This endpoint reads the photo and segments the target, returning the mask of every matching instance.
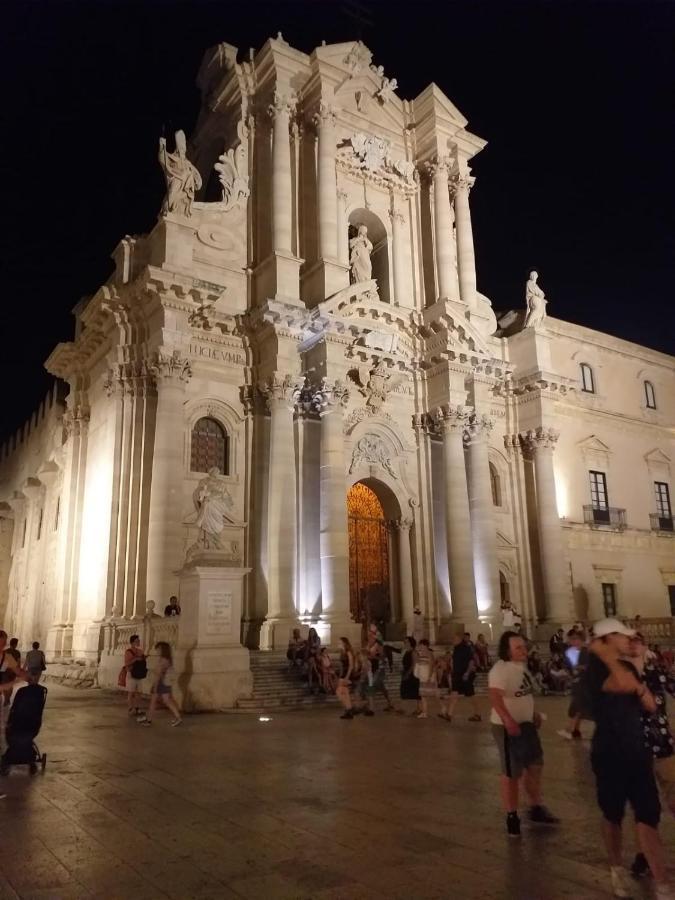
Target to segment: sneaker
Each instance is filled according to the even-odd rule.
[[[147,720],[147,716],[143,713],[142,713],[136,717],[136,722],[142,724],[149,720]]]
[[[481,722],[482,718],[480,714],[476,714],[469,717],[468,720],[470,722]]]
[[[621,866],[610,867],[610,873],[612,890],[615,897],[624,898],[630,898],[632,894],[631,886],[628,880],[628,874],[625,868]]]
[[[424,719],[428,718],[428,717],[427,713],[425,713],[421,712],[417,714],[417,718],[420,719]]]
[[[353,719],[353,712],[350,710],[346,710],[340,717],[340,719]]]
[[[371,717],[375,715],[374,711],[373,711],[369,709],[365,709],[362,714],[368,717]]]
[[[556,817],[543,805],[537,805],[531,807],[529,811],[529,818],[531,822],[538,824],[555,825],[560,823],[560,819]]]
[[[561,729],[556,732],[559,736],[567,740],[572,740],[573,736],[570,732],[565,729]]]
[[[644,853],[638,852],[631,866],[631,873],[635,878],[639,878],[649,873],[649,866]]]
[[[510,838],[519,838],[521,835],[521,829],[520,820],[517,812],[507,813],[506,821],[507,833]]]
[[[171,727],[175,727],[181,725],[182,723],[182,718],[177,718],[173,720],[172,720],[170,724]]]

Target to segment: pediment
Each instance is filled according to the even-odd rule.
[[[341,113],[347,113],[348,121],[355,117],[362,120],[359,127],[376,136],[380,129],[385,130],[390,138],[392,132],[401,136],[404,123],[403,118],[403,104],[399,97],[393,95],[384,102],[376,97],[382,80],[369,71],[354,77],[347,78],[337,89],[334,95],[334,104],[340,120]],[[345,132],[354,126],[345,122],[342,127],[338,123],[338,129]]]
[[[655,448],[646,454],[644,458],[651,476],[656,480],[662,480],[666,481],[670,480],[671,470],[671,461],[667,454],[659,448]]]
[[[587,468],[594,469],[605,470],[609,468],[611,453],[610,447],[595,435],[590,436],[579,442],[577,444],[585,462]]]
[[[432,113],[436,118],[448,120],[454,125],[463,128],[468,124],[468,120],[452,102],[437,84],[432,81],[413,102],[413,106],[416,119],[422,115]]]
[[[657,464],[670,465],[671,459],[659,448],[654,448],[643,456],[648,463]]]
[[[592,435],[578,442],[577,446],[583,451],[589,452],[590,451],[599,452],[609,454],[611,453],[610,447],[606,444],[595,435]]]

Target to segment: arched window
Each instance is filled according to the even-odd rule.
[[[489,469],[491,489],[493,505],[497,507],[502,507],[501,484],[500,477],[496,467],[491,461],[489,464]]]
[[[649,381],[645,381],[644,385],[646,404],[647,408],[652,409],[656,409],[655,394],[653,384]]]
[[[229,475],[229,437],[226,431],[214,418],[204,417],[198,420],[192,429],[191,440],[191,461],[190,470],[196,472],[207,472],[215,466],[222,474]]]
[[[595,393],[595,387],[593,371],[590,365],[586,363],[581,363],[580,365],[582,386],[582,391],[590,393]]]

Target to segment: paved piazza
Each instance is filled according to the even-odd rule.
[[[336,709],[282,713],[262,724],[254,714],[208,715],[187,718],[182,728],[170,729],[164,716],[147,730],[126,719],[122,703],[108,694],[51,687],[40,747],[49,754],[46,774],[32,778],[17,769],[0,786],[0,898],[15,898],[263,898],[267,900],[375,900],[379,898],[597,898],[608,896],[588,763],[588,743],[572,747],[554,734],[563,721],[565,701],[545,698],[546,799],[564,821],[557,831],[526,830],[520,843],[507,841],[498,804],[495,753],[487,724],[472,726],[463,720],[450,727],[434,717],[424,721],[382,714],[370,720],[339,721]],[[664,838],[672,846],[675,828],[666,820]]]

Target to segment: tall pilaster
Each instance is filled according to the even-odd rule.
[[[401,611],[406,627],[406,634],[412,634],[414,621],[413,612],[415,604],[414,597],[414,589],[412,565],[411,540],[411,531],[413,524],[413,517],[402,517],[394,523],[397,531],[398,537],[399,584],[401,600]]]
[[[338,259],[338,210],[336,180],[336,153],[335,114],[332,108],[322,103],[320,109],[313,117],[313,122],[316,128],[318,137],[317,167],[318,171],[318,213],[319,235],[319,251],[321,258],[333,261]]]
[[[464,431],[464,439],[467,447],[469,508],[470,512],[474,570],[478,613],[497,619],[500,609],[500,594],[497,555],[496,534],[489,468],[488,441],[494,422],[486,416],[475,415],[470,416]]]
[[[292,179],[290,137],[289,127],[291,115],[297,103],[297,99],[293,93],[284,94],[277,90],[274,97],[274,101],[269,108],[269,113],[272,118],[272,243],[273,251],[291,254],[292,248]]]
[[[345,191],[340,190],[337,192],[338,230],[338,258],[341,265],[348,268],[349,266],[349,246],[347,209],[348,195]]]
[[[469,192],[474,183],[475,179],[466,174],[460,174],[453,181],[455,191],[454,198],[457,251],[457,258],[460,298],[470,309],[474,309],[476,304],[476,272],[474,246],[469,199]]]
[[[454,253],[452,225],[449,191],[448,162],[444,159],[440,159],[429,164],[428,169],[433,181],[436,264],[439,299],[457,299],[453,296],[454,272]]]
[[[353,623],[350,613],[349,580],[349,551],[344,449],[343,412],[348,399],[348,390],[340,380],[331,381],[324,379],[321,386],[314,394],[314,405],[321,417],[320,460],[320,546],[322,605],[322,622],[329,626],[331,634],[326,636],[334,646],[340,636],[353,637]]]
[[[541,559],[541,566],[545,598],[547,619],[556,622],[569,622],[572,616],[572,605],[571,588],[566,571],[564,545],[557,506],[553,457],[553,452],[560,433],[550,428],[539,427],[519,435],[521,443],[527,453],[531,454],[534,462],[537,514]]]
[[[266,619],[261,630],[260,644],[262,649],[277,649],[286,646],[293,627],[297,625],[296,596],[297,529],[296,467],[293,421],[295,405],[305,381],[304,376],[276,374],[260,386],[270,411],[267,522],[268,607]]]
[[[147,600],[153,600],[159,609],[172,594],[178,594],[178,570],[182,563],[182,487],[184,479],[183,443],[180,438],[185,429],[183,408],[185,388],[192,375],[189,361],[176,350],[171,355],[160,350],[148,369],[155,379],[157,397],[148,531]]]
[[[405,297],[406,277],[404,242],[404,229],[405,221],[404,217],[396,207],[394,198],[392,198],[392,207],[389,213],[392,224],[392,243],[394,290],[395,305],[400,305],[407,300],[406,305],[412,305],[410,299]]]
[[[453,617],[461,622],[475,622],[478,616],[473,564],[472,536],[463,441],[464,429],[470,414],[464,407],[447,405],[439,409],[437,419],[443,438],[443,449],[445,480],[445,506],[447,549],[449,578]]]

